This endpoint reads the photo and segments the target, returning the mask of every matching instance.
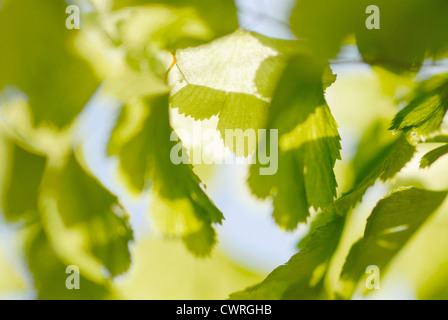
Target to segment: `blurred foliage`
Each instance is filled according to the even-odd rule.
[[[67,16],[65,12],[66,4],[62,1],[45,0],[37,2],[31,2],[24,0],[8,0],[3,2],[3,6],[0,12],[0,88],[9,87],[17,88],[27,95],[29,105],[33,112],[33,119],[36,124],[53,125],[57,127],[63,127],[69,124],[82,109],[99,85],[100,81],[88,62],[79,55],[76,50],[76,42],[81,35],[79,31],[71,31],[64,27]]]
[[[374,265],[384,272],[385,268],[392,258],[405,244],[425,221],[445,199],[447,194],[446,192],[436,192],[412,188],[403,188],[392,193],[378,202],[367,222],[364,238],[354,244],[348,256],[341,275],[342,279],[352,284],[356,284],[365,272],[367,266]],[[349,298],[353,293],[350,288],[350,284],[347,284],[347,291],[342,294]]]
[[[298,40],[274,39],[238,28],[237,9],[233,1],[74,0],[82,9],[81,30],[68,30],[65,26],[67,2],[60,0],[5,0],[0,5],[0,205],[4,220],[16,228],[38,299],[180,298],[185,299],[221,298],[250,299],[346,299],[372,293],[363,289],[366,266],[377,265],[386,277],[400,267],[412,275],[412,254],[422,254],[420,278],[413,282],[418,298],[446,298],[447,273],[446,237],[447,219],[446,191],[429,190],[448,188],[444,177],[447,146],[445,119],[448,108],[448,75],[436,70],[425,74],[420,70],[447,57],[448,5],[445,0],[377,0],[382,24],[379,30],[366,29],[368,1],[298,0],[289,23]],[[218,250],[213,250],[218,237],[214,227],[224,222],[224,216],[208,196],[207,188],[188,163],[187,147],[170,139],[176,136],[173,112],[196,121],[216,120],[216,128],[222,139],[226,129],[278,129],[279,146],[279,171],[272,176],[260,175],[261,164],[251,165],[247,185],[257,198],[272,200],[274,221],[283,229],[294,230],[301,223],[309,223],[309,233],[300,241],[298,253],[264,279],[236,265]],[[117,181],[128,193],[149,196],[151,225],[164,239],[152,238],[136,242],[124,201],[92,172],[87,163],[82,134],[86,105],[100,96],[119,102],[118,115],[105,150],[117,166]],[[356,45],[371,78],[363,77],[359,68],[351,79],[338,77],[338,66],[346,44]],[[0,250],[0,292],[22,290],[25,282],[8,261],[10,255]],[[266,141],[251,149],[222,145],[236,157],[248,157],[256,151],[273,153],[269,130]],[[67,266],[80,266],[82,290],[66,290]],[[174,149],[185,160],[180,164],[171,163],[170,155]],[[417,161],[427,172],[408,174]],[[385,196],[372,197],[368,192],[382,186]]]
[[[192,166],[185,164],[174,165],[170,159],[171,148],[175,147],[175,142],[169,141],[172,130],[169,123],[168,104],[168,95],[164,95],[143,103],[139,119],[141,126],[134,123],[123,123],[125,118],[120,118],[116,129],[120,131],[122,124],[141,129],[120,142],[123,137],[118,131],[113,132],[109,150],[111,155],[118,154],[120,159],[120,167],[130,185],[141,192],[149,178],[152,183],[151,212],[156,225],[168,236],[181,237],[189,250],[198,255],[208,255],[216,240],[215,232],[211,226],[212,223],[221,223],[223,218],[222,214],[207,197],[201,188],[199,180],[192,170]]]
[[[250,272],[235,264],[217,249],[208,259],[197,259],[182,248],[181,244],[171,241],[165,241],[155,238],[144,239],[134,248],[133,253],[135,257],[134,265],[128,276],[117,280],[117,288],[124,299],[182,299],[186,300],[205,299],[226,299],[229,293],[262,279],[260,275]]]
[[[381,23],[380,29],[372,31],[366,28],[366,10],[372,3],[366,0],[346,0],[342,1],[326,0],[297,0],[297,5],[293,13],[291,24],[293,30],[299,38],[307,38],[320,56],[328,58],[335,57],[344,41],[351,35],[355,35],[357,44],[364,61],[370,64],[383,66],[391,70],[399,72],[418,69],[428,55],[435,58],[445,56],[445,52],[448,48],[446,40],[447,36],[448,24],[446,17],[448,13],[448,4],[443,0],[414,0],[410,2],[405,0],[379,0],[374,3],[380,10]]]
[[[0,273],[2,276],[2,280],[0,284],[0,295],[10,293],[20,292],[26,288],[26,283],[19,273],[15,270],[13,265],[9,261],[3,245],[0,245]]]

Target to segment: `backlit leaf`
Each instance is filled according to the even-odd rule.
[[[298,43],[293,41],[275,40],[250,32],[239,30],[230,35],[203,46],[177,51],[177,70],[180,81],[176,84],[171,97],[171,107],[178,108],[180,113],[198,120],[208,119],[216,115],[219,119],[218,128],[223,138],[226,129],[257,130],[263,128],[266,120],[268,107],[276,82],[286,64],[286,57],[298,49]],[[243,150],[237,150],[235,145],[233,150],[238,156],[249,155]]]
[[[294,229],[299,222],[305,222],[309,214],[309,207],[324,208],[332,203],[335,196],[337,185],[333,171],[336,159],[340,159],[340,139],[335,121],[325,101],[322,80],[322,68],[318,66],[308,57],[301,57],[289,64],[278,84],[269,112],[267,123],[268,134],[266,150],[271,150],[277,145],[270,145],[270,129],[278,130],[279,146],[278,172],[273,175],[260,175],[260,169],[264,166],[259,163],[252,165],[248,182],[254,194],[261,198],[274,196],[274,211],[273,216],[278,224],[286,229]]]

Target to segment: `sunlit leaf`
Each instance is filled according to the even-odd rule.
[[[239,30],[232,34],[206,45],[177,52],[177,72],[180,79],[173,91],[171,99],[171,108],[178,108],[180,113],[198,120],[208,119],[215,115],[219,117],[218,129],[224,138],[226,129],[257,130],[263,128],[266,120],[268,106],[277,80],[286,63],[286,57],[297,49],[298,45],[295,41],[276,40],[242,30]],[[233,151],[239,156],[248,155],[252,150],[241,150],[235,145]]]
[[[286,229],[294,229],[299,222],[305,222],[309,214],[309,207],[324,208],[332,203],[336,193],[336,182],[333,170],[336,159],[340,159],[340,138],[337,130],[337,126],[325,101],[322,80],[322,68],[318,66],[310,59],[306,57],[301,57],[288,65],[279,83],[269,110],[267,129],[278,130],[279,146],[278,172],[274,175],[260,175],[260,169],[264,166],[259,163],[252,165],[248,182],[254,194],[261,198],[274,196],[274,211],[273,215],[277,223]],[[270,144],[270,131],[268,133],[266,151],[277,147]]]

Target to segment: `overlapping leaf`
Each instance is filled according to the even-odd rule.
[[[218,129],[224,139],[226,129],[257,130],[263,128],[266,119],[269,102],[277,80],[286,63],[285,58],[290,54],[298,49],[298,43],[293,41],[275,40],[250,32],[239,30],[232,34],[206,45],[177,52],[177,63],[180,80],[175,86],[171,99],[171,107],[178,108],[180,113],[198,120],[208,119],[215,115],[219,117]],[[239,156],[247,155],[251,152],[235,146],[232,150]],[[227,147],[231,146],[227,143]]]
[[[355,177],[351,191],[335,201],[334,205],[321,212],[312,222],[309,234],[299,243],[300,250],[287,264],[276,269],[260,284],[241,292],[236,293],[230,297],[237,299],[321,299],[330,297],[323,286],[323,282],[328,269],[329,263],[340,241],[347,215],[354,206],[361,200],[364,193],[379,178],[386,180],[392,178],[412,157],[416,148],[409,144],[404,136],[396,138],[387,133],[387,121],[378,121],[368,130],[360,143],[357,154],[354,160]]]
[[[278,167],[278,172],[272,175],[262,175],[261,170],[264,166],[259,163],[251,167],[250,174],[248,181],[253,193],[260,198],[274,196],[274,211],[273,215],[277,223],[286,229],[294,229],[299,222],[305,222],[309,214],[309,207],[324,208],[332,203],[336,193],[336,182],[333,170],[336,159],[340,159],[340,138],[337,130],[337,126],[325,101],[322,80],[323,68],[319,66],[310,58],[303,56],[291,62],[287,67],[278,84],[269,112],[266,129],[268,130],[266,144],[261,146],[270,153],[275,152],[274,148],[279,148]],[[271,130],[278,130],[278,146],[276,141],[271,142],[270,135]]]

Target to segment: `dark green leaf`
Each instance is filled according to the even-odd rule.
[[[448,109],[448,83],[447,74],[443,74],[434,77],[421,83],[420,85],[412,95],[409,104],[395,116],[390,129],[406,131],[411,131],[417,135],[425,137],[439,130],[445,115]]]
[[[4,175],[2,182],[1,195],[1,202],[4,215],[8,221],[17,221],[23,218],[30,219],[36,218],[39,190],[46,163],[46,158],[40,155],[34,154],[19,146],[16,142],[8,141],[6,144],[6,151],[2,156],[0,167],[3,167]]]

